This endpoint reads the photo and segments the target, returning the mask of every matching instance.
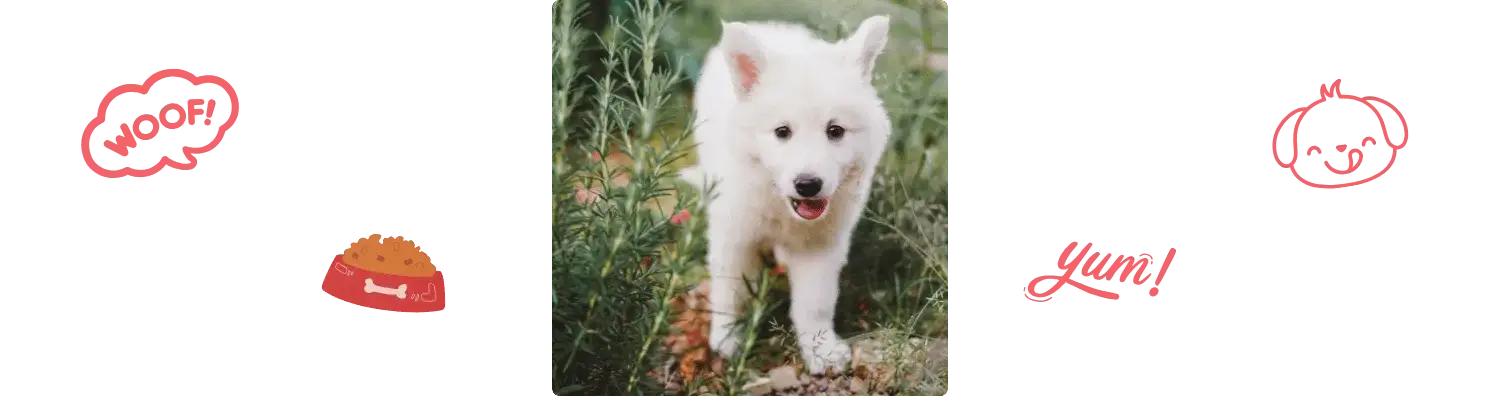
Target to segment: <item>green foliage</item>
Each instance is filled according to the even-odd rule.
[[[645,376],[656,360],[656,346],[669,327],[667,300],[684,290],[681,271],[702,264],[691,257],[701,257],[701,241],[665,216],[697,202],[694,193],[674,189],[675,171],[668,166],[690,152],[691,139],[687,131],[664,129],[662,125],[687,118],[687,110],[666,91],[680,80],[680,73],[655,63],[656,37],[666,11],[648,3],[632,8],[633,19],[613,18],[603,34],[589,35],[575,23],[585,10],[572,0],[555,3],[554,55],[553,176],[553,390],[584,395],[660,393],[659,387]],[[588,45],[599,45],[601,71],[590,76],[580,55]],[[599,159],[615,151],[628,155],[634,164],[625,168]],[[662,198],[675,194],[676,207],[661,207]],[[631,181],[622,187],[611,182],[623,176]],[[590,105],[585,112],[576,111],[586,100]]]

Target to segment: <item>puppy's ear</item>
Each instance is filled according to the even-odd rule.
[[[1390,103],[1377,97],[1370,96],[1362,98],[1375,109],[1379,115],[1384,128],[1385,139],[1390,146],[1397,149],[1403,148],[1406,143],[1408,135],[1407,125],[1403,115]]]
[[[730,71],[730,78],[734,85],[734,90],[741,100],[746,99],[758,83],[765,67],[765,57],[760,45],[750,32],[746,24],[739,22],[722,22],[723,31],[720,45],[724,51],[725,59]]]
[[[1291,167],[1296,161],[1298,154],[1295,140],[1296,136],[1296,129],[1303,114],[1305,114],[1306,108],[1298,108],[1286,116],[1278,126],[1273,138],[1273,153],[1279,165],[1285,168]]]
[[[889,17],[885,15],[877,15],[866,18],[852,35],[841,43],[847,47],[854,53],[855,62],[866,79],[871,79],[876,59],[884,50],[888,39]]]

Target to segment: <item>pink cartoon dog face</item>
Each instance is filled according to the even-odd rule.
[[[1389,102],[1373,96],[1361,97],[1340,94],[1340,80],[1320,89],[1321,98],[1307,106],[1293,111],[1282,120],[1273,138],[1274,156],[1282,167],[1291,169],[1295,177],[1306,185],[1321,188],[1339,188],[1361,184],[1381,176],[1393,165],[1397,151],[1406,145],[1407,131],[1404,116]]]

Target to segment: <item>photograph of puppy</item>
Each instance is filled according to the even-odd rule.
[[[825,42],[800,25],[765,23],[725,23],[722,44],[710,51],[695,98],[699,166],[684,173],[685,179],[711,181],[719,186],[719,196],[708,204],[708,262],[712,279],[710,301],[713,312],[709,345],[722,355],[734,355],[742,339],[734,329],[741,301],[749,296],[740,280],[754,277],[761,251],[769,248],[778,262],[785,263],[792,288],[791,318],[808,372],[845,369],[852,356],[848,345],[833,332],[833,320],[840,270],[846,263],[850,237],[863,209],[870,184],[890,133],[890,121],[870,80],[873,64],[886,45],[889,18],[875,15],[863,21],[853,35],[837,43]]]
[[[698,393],[803,394],[944,394],[946,386],[947,268],[946,4],[938,1],[758,1],[561,0],[554,7],[553,385],[561,394]]]

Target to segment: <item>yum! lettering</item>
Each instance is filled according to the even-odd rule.
[[[1078,280],[1079,276],[1090,281],[1108,282],[1140,288],[1151,285],[1146,292],[1147,299],[1157,299],[1161,294],[1161,283],[1167,279],[1167,273],[1172,272],[1172,264],[1178,262],[1178,248],[1168,248],[1155,272],[1147,269],[1157,261],[1150,251],[1132,255],[1094,252],[1094,242],[1083,243],[1082,247],[1077,240],[1071,240],[1058,254],[1058,272],[1034,276],[1022,289],[1022,295],[1028,303],[1039,305],[1051,302],[1064,287],[1070,287],[1101,300],[1118,303],[1122,296],[1117,291],[1105,290]],[[1040,289],[1046,282],[1051,282],[1045,291]]]

